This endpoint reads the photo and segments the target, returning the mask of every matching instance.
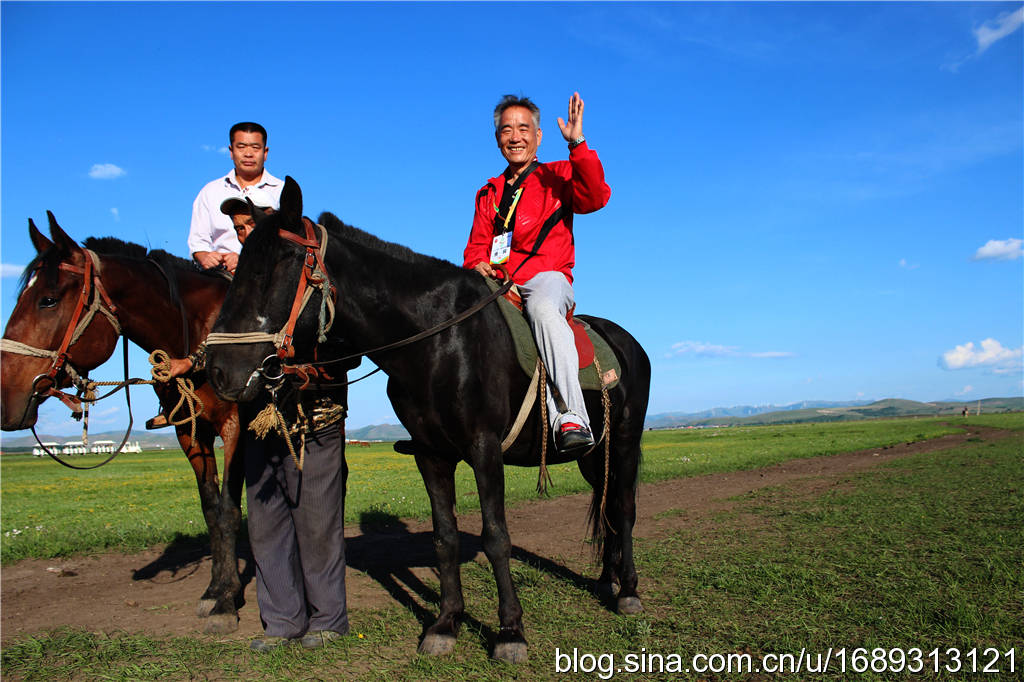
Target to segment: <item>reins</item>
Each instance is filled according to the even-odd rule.
[[[78,470],[89,470],[98,468],[110,462],[119,454],[130,436],[133,423],[129,386],[134,384],[151,383],[144,380],[128,378],[128,341],[122,337],[123,357],[123,366],[125,378],[124,382],[87,382],[87,393],[91,393],[93,387],[101,385],[116,385],[117,387],[100,397],[78,397],[79,402],[85,402],[87,406],[111,395],[124,387],[129,417],[129,424],[121,442],[105,460],[92,466],[76,466],[65,461],[49,450],[41,441],[33,425],[30,429],[40,447],[51,459],[68,468]],[[87,432],[88,425],[87,416],[83,433],[83,441]],[[38,399],[39,393],[34,393],[29,402]],[[58,391],[62,395],[67,395]]]

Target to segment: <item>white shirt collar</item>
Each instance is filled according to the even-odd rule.
[[[263,187],[268,186],[275,187],[282,182],[272,175],[264,168],[260,181],[252,186],[259,187]],[[234,167],[224,179],[226,184],[239,191],[242,189],[240,184],[237,180],[236,172]]]

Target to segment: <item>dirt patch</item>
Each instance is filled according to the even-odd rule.
[[[97,632],[124,631],[162,636],[200,636],[202,623],[194,614],[196,603],[210,576],[210,558],[194,548],[168,546],[134,554],[108,554],[64,560],[26,560],[2,569],[2,642],[42,630],[65,625]],[[1003,430],[969,427],[967,432],[919,442],[815,458],[793,460],[762,469],[703,476],[641,485],[638,495],[637,537],[658,539],[678,528],[707,523],[714,514],[733,508],[730,498],[767,487],[795,483],[812,491],[822,491],[848,475],[905,456],[948,449],[967,442],[968,438],[987,440],[1021,436]],[[434,555],[429,521],[406,520],[384,528],[347,527],[348,598],[351,609],[366,609],[401,604],[424,620],[436,609]],[[587,585],[596,574],[589,547],[584,542],[589,495],[580,494],[518,505],[507,512],[515,557]],[[248,638],[262,632],[252,578],[251,556],[243,549],[241,562],[247,603],[240,609],[239,631],[222,639],[233,640]],[[484,561],[480,544],[481,517],[476,513],[460,515],[462,561]]]

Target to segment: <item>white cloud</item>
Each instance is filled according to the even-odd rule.
[[[209,152],[215,152],[220,154],[229,155],[229,150],[227,146],[223,146],[209,145],[203,144],[205,145],[201,145],[201,150]]]
[[[919,268],[919,264],[913,264],[908,262],[905,258],[901,258],[899,262],[899,267],[911,270]]]
[[[89,171],[89,177],[96,179],[113,179],[121,176],[125,174],[124,170],[116,165],[108,162],[103,164],[94,164]]]
[[[1015,11],[1002,14],[994,20],[988,21],[973,31],[977,42],[977,54],[981,54],[997,41],[1013,33],[1024,23],[1024,6]]]
[[[114,207],[109,210],[110,211],[115,221],[119,222],[120,221],[119,210],[118,208]]]
[[[953,349],[945,352],[939,360],[940,367],[951,370],[979,367],[989,367],[998,373],[1004,373],[1021,368],[1021,361],[1024,354],[1024,346],[1018,349],[1004,348],[999,341],[989,338],[981,341],[979,348],[972,342],[957,346]]]
[[[1024,240],[1015,238],[1011,238],[1004,240],[990,240],[983,246],[978,249],[973,257],[973,260],[1013,260],[1021,257],[1024,250],[1022,247]]]
[[[965,385],[963,389],[957,392],[956,395],[961,396],[969,394],[974,391],[974,387],[970,385]]]
[[[0,278],[19,277],[24,269],[24,266],[12,264],[4,263],[0,265]]]
[[[783,358],[792,357],[796,354],[790,352],[776,351],[749,352],[741,351],[738,347],[719,345],[694,341],[683,341],[672,344],[672,350],[666,357],[689,355],[696,355],[706,357],[734,357],[761,358]]]

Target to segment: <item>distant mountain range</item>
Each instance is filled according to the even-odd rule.
[[[720,407],[694,413],[673,412],[647,416],[645,424],[646,429],[664,429],[707,426],[757,425],[786,423],[847,421],[886,417],[959,415],[966,406],[973,415],[980,405],[982,414],[1016,411],[1024,411],[1024,397],[992,398],[962,402],[953,401],[921,402],[898,399],[844,402],[804,401],[783,406],[776,405]],[[347,430],[346,437],[350,440],[389,442],[409,438],[407,430],[401,425],[382,424]],[[154,431],[134,430],[129,441],[139,443],[143,449],[175,449],[179,446],[171,430]],[[31,434],[14,437],[3,433],[1,442],[4,452],[30,450],[36,441]],[[120,442],[124,432],[111,432],[89,433],[90,442],[105,440]],[[62,442],[77,440],[75,436],[56,436],[41,434],[40,440]]]
[[[1024,397],[994,398],[961,402],[952,401],[924,402],[896,399],[844,402],[805,401],[783,406],[740,406],[714,409],[696,413],[666,413],[648,416],[644,425],[649,429],[659,429],[701,426],[753,425],[786,423],[847,421],[885,417],[959,415],[965,407],[973,413],[980,407],[982,413],[994,413],[1024,410]]]
[[[410,438],[408,432],[400,425],[382,424],[346,430],[346,438],[350,440],[371,441],[393,441]],[[133,429],[129,441],[133,443],[138,442],[143,449],[177,449],[179,445],[172,429],[167,428],[156,431],[147,431],[143,429]],[[25,435],[3,434],[0,438],[4,452],[29,450],[37,443],[30,432]],[[100,440],[109,440],[119,443],[124,436],[124,431],[107,431],[103,432],[89,432],[89,442],[93,443]],[[40,439],[44,442],[58,442],[80,441],[80,435],[55,436],[47,434],[40,434]],[[218,438],[217,445],[221,446]]]

